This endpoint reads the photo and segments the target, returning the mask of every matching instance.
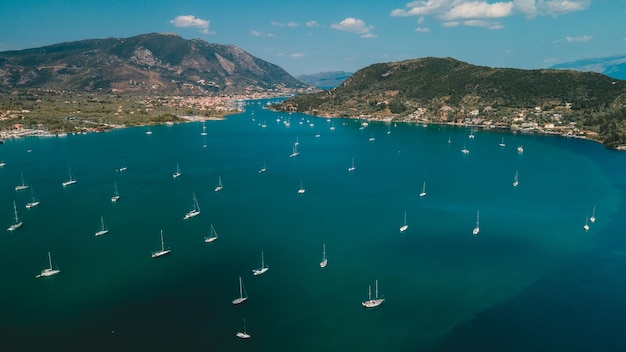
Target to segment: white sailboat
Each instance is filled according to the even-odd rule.
[[[104,223],[103,216],[101,216],[101,226],[100,230],[98,230],[95,234],[96,237],[99,236],[107,234],[109,231],[106,227]]]
[[[515,187],[517,187],[519,183],[518,178],[518,171],[516,170],[514,178],[513,185]]]
[[[404,213],[404,222],[402,226],[401,226],[399,230],[401,231],[399,232],[405,232],[408,228],[406,213],[406,210]]]
[[[122,172],[127,171],[128,168],[127,167],[123,161],[122,165],[123,166],[118,169],[115,171]]]
[[[160,235],[161,242],[161,246],[160,250],[153,252],[152,251],[151,257],[154,258],[160,257],[166,255],[170,253],[171,251],[169,248],[165,249],[164,245],[163,230],[161,230]]]
[[[301,180],[300,184],[300,188],[298,190],[298,194],[302,194],[305,193],[306,190],[303,188],[303,184]]]
[[[218,236],[218,235],[212,224],[210,226],[210,232],[209,236],[205,236],[204,241],[205,243],[209,243],[214,241],[217,240]]]
[[[14,203],[14,223],[7,228],[7,231],[13,231],[19,228],[24,224],[19,220],[17,210],[15,200]]]
[[[202,131],[200,135],[202,136],[206,136],[207,135],[205,122],[203,121]]]
[[[321,268],[325,268],[327,265],[328,261],[326,255],[325,243],[324,245],[323,243],[323,258],[319,265],[320,265]]]
[[[62,186],[65,187],[69,186],[70,185],[74,184],[77,182],[73,177],[71,171],[71,170],[68,165],[68,173],[69,179],[66,181],[62,182]]]
[[[517,148],[518,153],[522,154],[524,151],[524,149],[522,145],[519,145]]]
[[[320,134],[319,129],[316,134],[313,136],[316,138],[320,138],[321,135]]]
[[[469,154],[470,151],[467,149],[466,144],[465,142],[463,148],[461,151],[463,154]]]
[[[173,174],[172,176],[174,179],[180,177],[182,175],[179,165],[178,161],[176,164],[176,170]]]
[[[479,231],[480,231],[479,226],[479,211],[477,211],[477,215],[476,224],[475,228],[472,230],[472,234],[475,236],[478,235]]]
[[[585,231],[588,231],[590,227],[589,228],[588,222],[588,218],[586,215],[585,225],[583,227]]]
[[[422,191],[419,195],[421,197],[425,197],[426,195],[425,186],[425,182],[424,180]]]
[[[448,140],[447,144],[448,143],[449,144],[453,143],[451,141],[451,137],[449,137]]]
[[[31,201],[27,203],[26,203],[25,207],[29,209],[39,205],[40,203],[40,202],[36,196],[33,189],[31,187]]]
[[[292,148],[292,153],[290,155],[291,158],[295,157],[299,155],[299,153],[297,149],[297,144],[294,144]]]
[[[120,198],[120,196],[118,190],[117,185],[114,181],[114,194],[111,198],[112,203],[113,202],[117,202]]]
[[[243,322],[243,330],[239,332],[236,333],[236,336],[243,339],[249,339],[251,336],[247,333],[246,328],[246,320],[244,317]]]
[[[259,169],[258,173],[261,174],[261,173],[265,173],[267,169],[266,170],[266,165],[265,160],[263,163],[263,167],[260,169]]]
[[[504,142],[504,137],[502,137],[501,142],[499,144],[500,147],[505,147],[506,145]]]
[[[596,207],[594,206],[592,211],[592,215],[589,219],[589,220],[591,223],[595,223],[596,219],[595,215],[595,211]]]
[[[475,137],[473,133],[473,129],[471,127],[470,132],[470,133],[468,137],[471,139],[474,139]]]
[[[0,161],[0,167],[5,167],[7,165],[6,162],[2,161]]]
[[[49,262],[49,268],[44,269],[39,273],[41,274],[36,275],[36,278],[53,276],[61,272],[60,271],[59,269],[54,269],[52,263],[51,256],[50,252],[48,252]]]
[[[17,191],[18,191],[30,188],[28,187],[30,186],[26,184],[25,181],[23,174],[22,172],[21,174],[21,179],[22,183],[21,184],[16,186],[15,189]]]
[[[152,133],[152,132],[148,126],[148,130],[144,133],[147,135],[151,135]]]
[[[186,220],[196,216],[200,214],[200,210],[198,202],[194,191],[193,196],[193,209],[186,213],[185,217],[184,215],[184,220]]]
[[[349,172],[351,172],[355,170],[354,162],[354,158],[352,158],[352,162],[350,167],[348,169]]]
[[[223,188],[223,186],[222,181],[220,176],[218,176],[218,184],[215,189],[215,192],[218,192],[222,190]]]
[[[333,122],[331,122],[331,125],[329,129],[331,130],[329,131],[334,131],[336,129]]]
[[[245,289],[244,284],[243,286],[241,275],[239,278],[239,297],[238,297],[232,301],[233,305],[241,304],[242,303],[248,299]]]
[[[368,300],[362,302],[363,307],[367,308],[371,308],[376,307],[383,303],[385,299],[383,298],[379,298],[378,291],[378,280],[376,280],[375,285],[375,297],[376,298],[372,299],[371,294],[371,285],[368,286]]]
[[[253,269],[252,271],[254,276],[262,275],[263,274],[269,270],[269,267],[266,266],[264,260],[264,254],[262,250],[261,252],[261,267],[257,269]]]
[[[375,141],[375,136],[374,138],[373,132],[368,140],[368,141],[372,142],[370,141]]]

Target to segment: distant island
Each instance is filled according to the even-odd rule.
[[[551,69],[527,70],[476,66],[450,58],[438,58],[430,57],[397,62],[374,64],[358,71],[336,88],[321,92],[298,95],[273,106],[274,110],[299,112],[326,117],[338,117],[409,122],[450,124],[486,128],[500,128],[528,132],[537,132],[592,139],[604,143],[608,148],[626,149],[626,81],[614,79],[598,73]]]

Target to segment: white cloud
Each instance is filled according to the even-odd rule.
[[[590,41],[593,39],[592,36],[586,35],[578,37],[567,36],[565,39],[567,43],[580,42],[585,42]]]
[[[479,20],[504,18],[516,15],[521,15],[531,18],[537,16],[557,16],[572,12],[586,10],[589,6],[592,0],[503,0],[495,2],[488,0],[416,0],[406,4],[404,8],[393,9],[389,14],[394,17],[418,16],[422,18],[430,16],[442,22],[443,26],[448,27],[455,26],[461,24],[471,26],[476,26]],[[503,28],[503,24],[479,25],[491,29]],[[457,24],[456,21],[464,21]]]
[[[271,21],[271,25],[273,26],[280,27],[298,27],[298,23],[297,22],[289,21],[291,22],[284,23],[276,21]]]
[[[303,53],[294,53],[289,56],[292,58],[301,58],[305,56]]]
[[[464,21],[463,24],[467,26],[482,27],[490,29],[500,29],[504,27],[503,25],[498,22],[494,22],[485,20],[467,20],[469,21]]]
[[[263,36],[270,37],[274,37],[274,34],[270,33],[266,33],[261,31],[255,30],[251,30],[250,33],[253,36],[259,37]]]
[[[215,34],[209,31],[210,21],[201,19],[196,17],[192,15],[182,15],[176,17],[168,22],[176,27],[189,28],[198,28],[201,33],[208,34]]]
[[[430,28],[426,27],[418,27],[414,30],[417,32],[424,33],[430,32]]]
[[[372,38],[377,36],[373,34],[372,35],[371,31],[374,27],[370,25],[368,27],[363,20],[349,17],[341,21],[342,22],[332,24],[331,28],[356,34],[360,34],[362,38]]]
[[[313,20],[309,21],[306,24],[307,27],[319,27],[319,23],[317,21]]]

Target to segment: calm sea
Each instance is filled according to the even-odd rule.
[[[607,150],[597,143],[567,138],[476,131],[471,139],[467,128],[374,122],[364,127],[356,120],[329,120],[297,114],[274,113],[263,108],[266,101],[247,102],[245,113],[206,123],[207,136],[202,136],[202,122],[163,126],[122,129],[105,133],[11,140],[0,146],[0,159],[8,164],[0,170],[0,225],[5,229],[14,221],[13,200],[23,227],[0,235],[0,340],[4,351],[58,350],[67,351],[125,350],[182,351],[619,351],[626,347],[626,222],[624,201],[626,154]],[[377,279],[384,304],[367,310],[360,305]],[[48,251],[61,274],[46,278],[34,278],[48,263]],[[152,260],[151,252],[160,248],[160,230],[172,254]],[[249,299],[236,307],[230,302],[239,295],[238,280],[241,275]],[[195,193],[202,214],[186,221],[182,218],[192,207]],[[258,277],[251,272],[261,265],[261,251],[270,270]],[[212,224],[220,237],[215,242],[204,243]],[[244,320],[251,340],[239,340],[234,334],[243,329]],[[595,207],[595,221],[587,232],[582,228]],[[95,238],[102,218],[110,233]],[[33,195],[42,203],[31,210],[24,207]],[[15,191],[22,175],[32,189]],[[325,243],[329,266],[319,268]],[[78,183],[62,187],[70,172]],[[117,203],[111,202],[115,184],[121,197]],[[480,213],[480,233],[471,235]],[[183,176],[172,178],[178,162]],[[223,182],[223,191],[215,192],[219,177]],[[400,234],[406,212],[408,230]],[[296,142],[299,156],[290,157]],[[519,186],[512,184],[517,171]],[[419,197],[425,183],[426,197]],[[355,171],[348,171],[354,158]],[[464,144],[470,153],[461,153]]]

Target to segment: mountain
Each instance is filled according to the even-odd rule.
[[[77,91],[89,91],[155,93],[199,94],[208,92],[237,93],[285,89],[298,89],[306,86],[279,67],[249,54],[237,46],[212,44],[200,39],[187,40],[175,34],[161,33],[153,33],[124,38],[92,39],[58,44],[25,50],[0,52],[0,89],[38,88]]]
[[[609,57],[578,60],[551,66],[552,69],[568,69],[589,72],[595,72],[603,74],[616,79],[626,80],[626,55],[616,56]]]
[[[314,74],[297,76],[296,78],[305,83],[317,87],[315,88],[326,89],[333,88],[339,85],[349,77],[353,73],[342,71],[333,71],[329,72],[323,72]]]

